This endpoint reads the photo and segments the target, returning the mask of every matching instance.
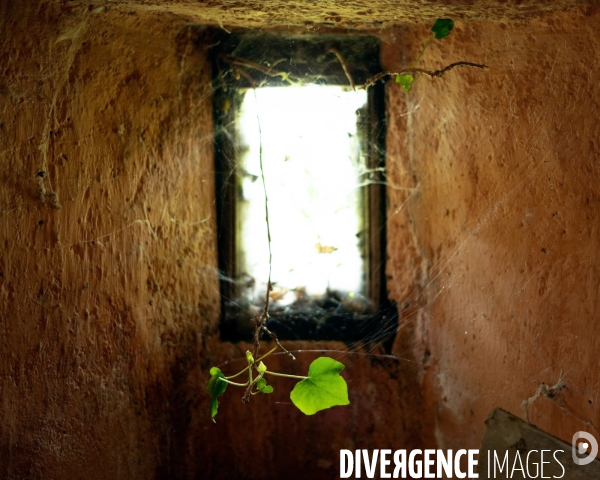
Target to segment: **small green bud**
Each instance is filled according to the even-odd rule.
[[[400,75],[396,76],[396,82],[400,84],[402,87],[405,93],[407,93],[410,91],[414,78],[412,75],[408,74],[406,75]]]
[[[259,373],[263,373],[267,371],[267,368],[265,364],[261,361],[260,361],[258,366],[257,369]]]
[[[250,351],[247,351],[246,353],[246,357],[249,365],[253,365],[254,363],[254,359]]]

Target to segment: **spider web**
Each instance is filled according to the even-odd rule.
[[[488,196],[475,190],[474,196],[482,196],[481,203],[472,209],[474,214],[464,218],[457,229],[445,231],[444,249],[433,252],[419,242],[424,231],[437,229],[434,218],[415,218],[424,195],[431,199],[429,178],[422,177],[410,170],[398,156],[398,152],[387,152],[387,169],[385,181],[388,197],[386,227],[393,232],[400,225],[419,223],[407,227],[415,241],[397,253],[389,249],[397,246],[388,232],[388,253],[393,265],[388,267],[390,297],[399,304],[397,316],[382,329],[374,330],[368,325],[359,341],[346,342],[345,349],[327,350],[327,354],[341,361],[351,357],[354,363],[379,361],[382,369],[389,364],[409,364],[425,370],[437,359],[431,358],[429,326],[439,301],[452,289],[465,282],[470,257],[481,258],[482,240],[495,231],[498,224],[509,218],[508,211],[532,188],[539,188],[541,184],[552,188],[552,181],[548,174],[547,164],[553,153],[542,146],[549,133],[541,126],[537,127],[547,107],[532,107],[525,111],[529,115],[534,137],[516,133],[511,143],[522,150],[522,157],[528,160],[506,178],[511,178],[508,188]],[[402,127],[409,128],[418,118],[421,109],[431,108],[432,101],[425,88],[408,98],[403,111],[394,118],[388,118],[388,140],[397,141]],[[468,311],[458,309],[445,316],[437,336],[449,330],[455,336],[454,325],[464,323],[465,316],[473,318],[473,329],[464,330],[465,340],[478,332],[477,322],[485,322],[490,313],[476,306]],[[504,288],[502,295],[520,303],[524,291],[536,284],[543,283],[546,291],[556,288],[561,279],[555,279],[555,284],[547,283],[542,268],[530,272],[522,282]],[[535,392],[540,378],[545,378],[550,385],[556,382],[556,365],[548,365],[519,379],[519,385],[530,385],[531,391]],[[472,402],[507,397],[506,385],[515,381],[510,378],[501,378],[496,387],[471,399]],[[286,340],[286,346],[294,354],[322,352],[322,348],[310,351],[305,340],[298,337],[298,341]],[[438,374],[443,396],[445,378],[455,376],[462,372],[449,368],[441,368]],[[567,409],[566,413],[580,423],[596,428],[585,416]],[[440,218],[461,210],[449,195],[447,211],[440,213]],[[405,276],[397,274],[397,266],[403,262],[409,263],[416,262]],[[524,212],[524,221],[539,220],[540,212],[534,209]],[[233,282],[240,281],[219,272],[220,281]],[[232,366],[243,359],[232,359],[221,364]],[[563,126],[574,120],[572,114],[564,117]],[[347,77],[339,75],[339,84],[347,84]],[[472,108],[468,101],[461,108]],[[374,314],[387,314],[383,309]],[[439,123],[451,122],[450,117]],[[398,93],[392,95],[397,102]],[[467,172],[476,176],[478,172]],[[452,194],[448,191],[439,194]]]

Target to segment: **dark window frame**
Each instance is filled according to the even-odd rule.
[[[358,87],[382,70],[379,61],[379,38],[370,36],[289,36],[273,34],[246,34],[221,35],[212,50],[215,93],[213,100],[215,128],[215,146],[218,246],[222,308],[220,330],[221,340],[234,342],[251,340],[254,327],[251,314],[247,309],[236,307],[236,259],[238,250],[237,217],[238,180],[235,173],[237,136],[235,118],[241,102],[239,91],[257,86],[283,86],[287,83],[280,77],[273,77],[253,68],[252,80],[235,68],[235,59],[245,59],[268,68],[264,60],[277,61],[279,69],[318,84],[349,85],[346,69]],[[326,309],[298,310],[285,313],[271,314],[266,326],[282,340],[330,340],[353,342],[379,337],[378,332],[395,332],[398,314],[395,304],[388,300],[385,274],[386,252],[385,129],[385,114],[384,83],[378,82],[367,90],[368,98],[362,131],[365,158],[370,172],[367,178],[369,185],[363,187],[364,216],[363,220],[367,239],[363,251],[366,279],[366,292],[374,307],[374,313],[338,313]],[[384,345],[389,351],[395,335],[386,333]]]

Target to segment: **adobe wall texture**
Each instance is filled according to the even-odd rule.
[[[598,422],[598,247],[598,70],[599,38],[593,27],[600,14],[588,8],[543,14],[545,2],[521,2],[517,8],[498,3],[486,13],[476,4],[448,39],[433,44],[422,63],[433,68],[459,59],[488,63],[490,71],[454,71],[435,81],[421,79],[408,96],[393,84],[388,85],[389,288],[401,311],[401,328],[393,348],[394,359],[365,355],[336,343],[290,343],[299,360],[275,357],[268,367],[300,374],[324,348],[345,363],[352,405],[304,418],[289,402],[285,381],[276,383],[276,393],[243,406],[233,389],[223,398],[217,424],[210,423],[205,390],[209,367],[236,368],[247,346],[220,343],[217,333],[219,306],[216,249],[210,72],[202,23],[236,25],[251,13],[260,26],[282,25],[277,13],[253,4],[224,10],[218,1],[189,13],[190,1],[168,5],[158,2],[30,3],[7,2],[1,6],[0,159],[2,165],[0,199],[0,472],[5,478],[335,478],[340,448],[478,447],[486,415],[497,405],[519,414],[521,401],[534,393],[539,383],[556,383],[562,370],[567,388],[555,402],[541,397],[529,410],[533,422],[563,439]],[[409,62],[426,39],[426,25],[383,30],[385,64],[391,69]],[[294,16],[294,26],[321,31],[334,25],[313,7]],[[356,27],[373,28],[389,8],[381,1]],[[444,2],[449,12],[462,13],[460,2]],[[427,4],[429,14],[443,14],[444,6]]]
[[[179,478],[187,471],[187,462],[201,445],[189,441],[205,381],[200,371],[206,340],[219,313],[213,204],[211,100],[203,89],[210,74],[203,52],[195,46],[197,35],[181,23],[81,8],[66,12],[47,5],[34,8],[2,6],[0,105],[1,204],[0,307],[0,477],[12,478]]]
[[[448,39],[433,43],[421,62],[425,68],[435,69],[460,60],[489,64],[490,71],[455,69],[441,79],[421,78],[407,96],[394,85],[388,85],[389,100],[388,161],[391,184],[389,251],[392,292],[396,301],[417,303],[422,309],[415,316],[415,353],[422,366],[423,386],[440,448],[478,448],[486,416],[497,406],[525,418],[521,403],[533,395],[540,384],[555,385],[562,376],[566,388],[555,398],[540,397],[527,409],[531,422],[568,442],[579,429],[597,435],[600,422],[599,318],[600,310],[600,143],[600,111],[598,10],[583,9],[524,22],[485,22],[459,23]],[[390,33],[384,58],[390,70],[397,68],[417,53],[427,34],[413,28]],[[407,279],[418,278],[421,289],[402,288]],[[421,261],[414,264],[411,248],[421,254]]]
[[[352,406],[306,418],[289,403],[292,382],[279,382],[275,393],[243,406],[240,392],[230,391],[223,401],[216,426],[210,420],[206,387],[209,367],[236,368],[247,346],[220,343],[217,331],[219,304],[216,250],[212,104],[207,45],[202,28],[172,15],[118,11],[100,6],[71,8],[44,4],[27,6],[12,4],[2,6],[2,58],[0,150],[2,156],[0,290],[0,470],[2,478],[258,478],[277,476],[327,478],[335,476],[340,448],[372,448],[392,444],[408,448],[421,445],[421,399],[414,368],[404,369],[396,359],[351,355],[343,344],[293,343],[290,348],[318,351],[297,354],[298,361],[275,357],[268,367],[303,374],[320,349],[334,349],[346,365]]]

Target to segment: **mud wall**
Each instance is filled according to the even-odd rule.
[[[205,388],[209,367],[236,368],[247,346],[221,343],[217,334],[219,304],[216,250],[210,71],[203,23],[235,23],[254,11],[253,22],[270,27],[278,23],[256,4],[238,12],[207,5],[205,18],[198,7],[137,2],[86,5],[9,2],[0,7],[2,76],[0,80],[1,241],[0,270],[0,471],[5,478],[306,478],[335,478],[340,448],[478,447],[486,415],[497,405],[519,414],[521,401],[531,396],[542,381],[553,385],[563,372],[566,388],[553,400],[542,396],[528,409],[532,422],[567,440],[574,431],[598,425],[597,325],[598,295],[598,111],[596,10],[582,9],[543,14],[533,1],[528,13],[541,18],[518,21],[499,4],[489,23],[478,9],[443,42],[433,44],[422,65],[433,68],[461,59],[489,64],[490,71],[452,71],[440,80],[420,79],[408,96],[392,83],[388,86],[389,290],[401,313],[401,326],[391,353],[395,358],[364,355],[373,345],[353,350],[338,343],[290,343],[299,360],[278,356],[268,366],[301,374],[323,348],[344,361],[352,405],[305,418],[290,405],[286,386],[246,406],[233,391],[223,398],[217,424],[210,423]],[[391,70],[408,63],[425,41],[426,27],[419,25],[382,31],[385,63]],[[333,22],[312,10],[306,21],[322,20],[318,27],[295,22],[309,31],[329,28]],[[353,26],[376,26],[377,9]]]
[[[206,385],[211,365],[237,369],[247,346],[222,343],[218,336],[219,301],[216,250],[211,72],[207,60],[207,40],[202,26],[168,13],[125,11],[99,5],[73,7],[34,2],[26,6],[13,2],[2,6],[2,60],[0,150],[2,157],[0,291],[0,425],[0,471],[3,478],[258,478],[333,478],[338,470],[339,448],[417,447],[429,434],[417,412],[422,404],[414,364],[404,367],[397,359],[365,354],[365,349],[334,343],[289,343],[288,348],[298,350],[296,363],[285,357],[275,357],[268,367],[304,375],[311,360],[326,349],[345,363],[352,406],[305,418],[288,400],[293,383],[282,381],[273,394],[243,405],[240,392],[231,391],[223,398],[217,424],[210,422]],[[386,354],[376,344],[368,347],[375,354]]]
[[[17,2],[2,7],[0,106],[1,204],[0,307],[0,473],[5,478],[181,478],[198,446],[188,438],[199,401],[195,393],[205,387],[198,370],[206,336],[218,316],[219,304],[214,272],[216,262],[213,205],[211,102],[204,89],[210,75],[197,33],[171,19],[111,13],[102,8],[57,9],[45,4],[29,8]]]
[[[460,60],[489,64],[490,70],[455,69],[440,79],[421,78],[407,96],[394,85],[388,85],[389,102],[388,161],[391,182],[390,195],[389,272],[395,300],[420,305],[415,315],[415,355],[422,366],[423,386],[440,448],[478,448],[486,417],[497,405],[569,442],[575,432],[583,429],[597,436],[600,421],[598,351],[600,299],[600,174],[598,132],[600,128],[600,90],[598,86],[600,39],[597,33],[598,10],[582,9],[525,22],[478,22],[459,24],[448,39],[434,43],[423,59],[422,66],[433,70]],[[385,56],[388,68],[395,69],[417,53],[425,40],[423,31],[411,28],[390,33]],[[526,410],[521,403],[534,395],[542,382],[553,387],[561,378],[566,388],[538,397]],[[421,289],[403,287],[418,278]]]

